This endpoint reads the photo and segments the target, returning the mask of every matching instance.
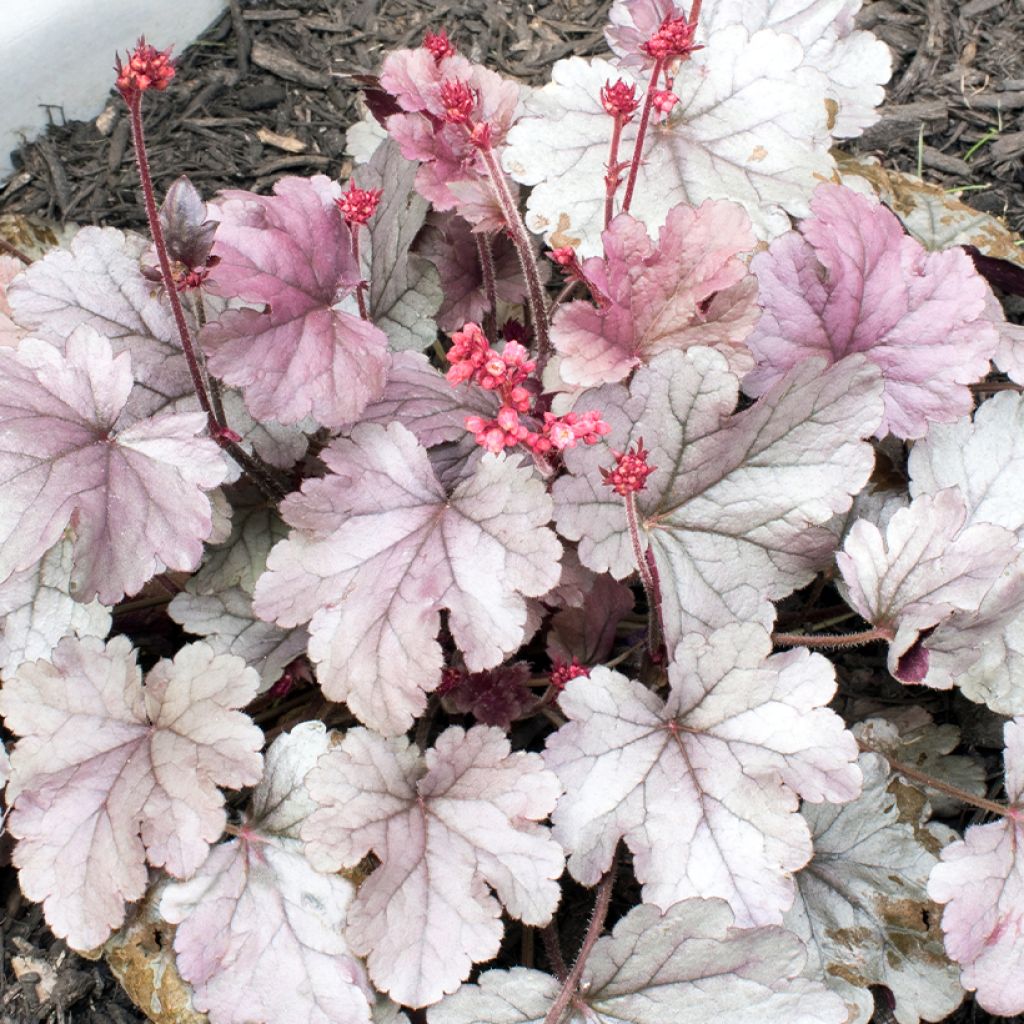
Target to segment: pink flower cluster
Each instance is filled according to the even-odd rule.
[[[139,39],[135,49],[128,54],[127,63],[123,65],[119,56],[115,57],[115,69],[117,73],[116,88],[128,103],[149,89],[160,91],[165,90],[175,74],[175,68],[170,58],[170,48],[160,52],[154,47],[146,43],[144,37]]]
[[[466,418],[465,425],[474,435],[477,443],[489,451],[497,453],[522,443],[538,454],[575,447],[577,443],[594,444],[610,431],[609,425],[602,420],[599,412],[569,413],[561,417],[544,412],[540,431],[532,430],[520,420],[520,415],[530,411],[533,397],[524,384],[536,365],[523,345],[508,339],[500,353],[493,349],[477,323],[467,323],[463,329],[452,335],[453,344],[447,355],[452,365],[445,376],[453,387],[470,380],[486,390],[497,392],[502,402],[495,419],[472,416]]]

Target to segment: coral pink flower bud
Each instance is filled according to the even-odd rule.
[[[505,433],[499,426],[494,426],[484,432],[482,442],[479,435],[477,438],[478,443],[487,450],[496,454],[502,452],[506,444],[506,438]]]
[[[575,447],[576,441],[576,436],[572,426],[565,422],[557,421],[549,425],[546,431],[553,447],[558,450],[562,450],[568,447]]]
[[[646,43],[640,47],[651,57],[657,60],[669,60],[674,58],[685,57],[700,47],[695,46],[693,41],[696,26],[689,23],[685,17],[666,18],[658,29]]]
[[[356,224],[366,224],[373,215],[383,194],[383,189],[373,189],[363,190],[350,183],[348,190],[339,199],[335,200],[335,204],[345,220],[350,226]]]
[[[492,138],[491,127],[488,122],[482,122],[474,126],[470,134],[470,142],[475,146],[481,149],[485,149],[490,147]]]
[[[160,52],[154,47],[146,43],[144,37],[140,37],[134,50],[129,53],[126,64],[122,64],[120,56],[116,55],[114,68],[117,73],[116,88],[128,103],[149,89],[164,91],[175,74],[175,68],[170,59],[170,48]]]
[[[667,117],[679,101],[679,97],[674,93],[668,90],[660,90],[652,93],[652,106],[657,113],[663,116]]]
[[[624,80],[620,79],[613,84],[609,80],[602,88],[600,94],[601,103],[606,112],[612,116],[628,122],[637,109],[639,105],[636,95],[636,85],[628,85]]]
[[[480,417],[476,416],[470,416],[465,419],[464,424],[467,430],[475,434],[481,434],[487,422]]]
[[[503,378],[506,370],[506,364],[504,360],[500,355],[492,354],[487,360],[484,365],[484,370],[489,376]]]
[[[465,82],[445,79],[440,86],[440,100],[445,109],[444,120],[451,124],[463,124],[468,121],[476,105],[476,97],[472,89]]]
[[[517,432],[519,425],[519,419],[516,410],[508,406],[503,406],[499,411],[497,418],[498,425],[506,432]]]
[[[551,686],[558,692],[562,691],[571,679],[582,677],[589,677],[589,667],[580,664],[575,656],[569,664],[556,659],[549,677]]]
[[[442,28],[438,33],[428,32],[424,36],[422,46],[430,52],[434,60],[438,65],[444,59],[455,55],[456,49],[447,36],[446,30]]]
[[[551,250],[548,255],[553,262],[560,266],[567,267],[572,265],[576,260],[575,250],[572,247],[566,246]]]
[[[625,452],[612,452],[616,459],[616,465],[611,469],[600,468],[604,484],[611,487],[619,494],[623,496],[643,490],[646,485],[646,478],[658,468],[647,464],[648,451],[643,448],[643,439],[639,438],[634,449],[629,449]]]

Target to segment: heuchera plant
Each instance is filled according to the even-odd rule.
[[[15,743],[3,766],[19,884],[73,949],[93,950],[144,912],[173,927],[176,965],[211,1024],[362,1024],[413,1019],[434,1024],[709,1023],[868,1024],[879,996],[901,1024],[948,1016],[969,989],[994,1014],[1024,1013],[1024,718],[1006,722],[1005,799],[990,798],[979,762],[954,755],[959,733],[914,704],[886,715],[867,700],[884,685],[952,689],[1004,716],[1024,715],[1024,437],[1020,336],[964,251],[927,251],[859,179],[841,174],[831,146],[872,123],[889,67],[885,46],[852,26],[859,0],[617,0],[610,13],[608,58],[559,60],[546,87],[526,88],[468,60],[442,30],[384,59],[352,180],[283,178],[268,196],[233,190],[205,199],[182,177],[158,205],[146,155],[143,110],[175,76],[170,54],[142,42],[116,68],[133,135],[151,238],[93,226],[24,269],[0,257],[0,714]],[[125,612],[142,603],[195,638],[143,673]],[[876,644],[868,688],[836,706],[836,664],[821,651]],[[973,390],[995,361],[1012,381],[975,410]],[[960,835],[934,817],[966,806],[993,817]],[[580,941],[559,938],[584,899],[594,906]],[[830,635],[820,623],[861,617],[863,629]]]

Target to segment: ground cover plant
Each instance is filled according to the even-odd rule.
[[[856,3],[740,4],[620,0],[611,9],[608,58],[558,62],[546,87],[530,90],[466,59],[441,30],[385,59],[351,143],[364,158],[350,182],[284,177],[269,196],[233,190],[205,199],[183,178],[156,205],[144,146],[144,111],[174,74],[169,54],[143,43],[119,63],[117,85],[130,113],[152,238],[93,227],[8,280],[0,374],[0,573],[5,617],[0,714],[13,737],[7,817],[22,888],[73,949],[94,950],[143,913],[173,925],[177,967],[212,1022],[396,1020],[408,1010],[433,1022],[698,1019],[868,1021],[879,997],[900,1022],[946,1017],[970,989],[993,1014],[1024,1012],[1019,928],[1020,722],[1007,722],[1003,799],[926,714],[836,713],[833,648],[882,644],[899,685],[951,689],[1012,719],[1021,707],[1020,397],[1011,385],[975,408],[971,387],[996,368],[1020,380],[1020,339],[968,252],[900,220],[874,193],[871,169],[838,164],[831,145],[870,125],[889,68],[885,46],[851,25]],[[181,581],[168,614],[196,639],[155,664],[110,627],[110,609],[158,576]],[[578,949],[559,939],[559,905],[572,883],[594,890],[594,910]],[[957,834],[933,816],[965,804],[994,817]],[[849,611],[819,615],[826,586]],[[829,635],[823,617],[865,627]]]

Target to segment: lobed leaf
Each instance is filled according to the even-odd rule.
[[[663,1024],[667,1021],[685,1021],[689,1024],[745,1024],[753,1019],[770,1024],[844,1024],[847,1012],[841,1001],[818,983],[798,977],[805,955],[797,937],[778,927],[732,928],[733,918],[726,904],[718,900],[687,900],[662,913],[649,903],[632,909],[616,926],[612,934],[598,940],[584,970],[577,997],[557,1024],[586,1024],[595,1020],[618,1024]],[[487,971],[476,985],[467,985],[428,1013],[429,1024],[542,1024],[561,987],[554,977],[518,967],[510,971]]]
[[[764,312],[748,342],[759,364],[744,380],[745,391],[756,396],[780,380],[786,372],[811,356],[823,356],[832,364],[854,353],[863,353],[883,371],[885,414],[876,434],[880,437],[890,432],[901,438],[921,438],[934,422],[949,422],[969,412],[974,401],[966,385],[985,377],[998,340],[996,329],[985,313],[989,287],[960,249],[930,254],[905,234],[897,217],[882,205],[841,186],[826,184],[817,188],[811,203],[812,217],[801,222],[800,231],[780,238],[752,261]]]
[[[178,969],[193,986],[195,1007],[208,1014],[211,1024],[270,1024],[299,1019],[308,1024],[369,1024],[373,995],[360,962],[352,954],[342,934],[356,889],[348,878],[316,872],[303,855],[297,828],[315,806],[302,780],[330,744],[325,728],[319,722],[307,722],[280,736],[267,751],[265,770],[238,838],[216,847],[191,881],[166,886],[160,904],[161,915],[176,926],[174,944]]]
[[[95,639],[63,639],[50,660],[24,665],[0,690],[0,711],[7,727],[20,737],[12,756],[10,831],[19,839],[14,856],[22,889],[30,899],[43,902],[48,925],[74,949],[97,947],[124,919],[125,903],[141,898],[147,885],[146,861],[181,879],[197,871],[227,820],[218,786],[238,788],[260,780],[262,732],[238,710],[255,696],[257,675],[237,658],[215,654],[204,644],[185,645],[172,661],[159,661],[143,682],[131,643],[117,636],[106,645]]]
[[[199,563],[203,541],[212,530],[211,503],[205,492],[222,483],[227,471],[218,446],[208,438],[195,436],[206,428],[206,418],[200,413],[169,415],[138,421],[119,430],[133,381],[128,353],[114,357],[109,341],[83,325],[68,338],[64,353],[46,342],[27,338],[16,351],[0,349],[0,480],[6,491],[0,514],[0,581],[31,567],[71,528],[74,537],[71,588],[77,600],[114,604],[126,594],[135,594],[149,578],[165,569],[191,570]]]
[[[361,276],[352,254],[350,232],[334,205],[341,188],[322,175],[311,179],[285,178],[275,184],[273,197],[228,190],[210,212],[220,218],[213,250],[219,261],[210,274],[210,285],[222,295],[259,305],[261,309],[230,309],[203,330],[202,338],[210,371],[230,385],[240,387],[253,417],[291,424],[310,416],[327,427],[339,427],[357,420],[368,403],[381,395],[390,363],[386,334],[373,324],[334,307],[357,286]]]
[[[960,983],[969,991],[975,991],[977,1003],[992,1014],[1008,1016],[1024,1012],[1024,945],[1021,940],[1024,893],[1024,825],[1019,807],[1024,790],[1024,725],[1018,718],[1005,724],[1005,789],[1011,805],[1005,818],[988,824],[969,826],[963,839],[943,849],[940,863],[933,868],[928,883],[928,896],[945,906],[942,917],[946,952],[961,965]]]
[[[792,875],[812,857],[810,834],[798,811],[797,794],[811,801],[852,799],[861,789],[855,742],[836,715],[824,707],[836,689],[833,669],[826,659],[802,650],[771,656],[770,637],[759,625],[739,624],[718,630],[709,637],[691,636],[677,646],[669,672],[671,690],[667,702],[626,676],[598,667],[588,679],[571,680],[558,701],[569,722],[548,739],[544,758],[566,790],[553,816],[556,837],[570,853],[568,870],[581,883],[593,886],[608,868],[620,837],[627,841],[645,901],[664,909],[693,896],[727,899],[741,927],[779,923],[795,896]]]
[[[571,386],[588,387],[623,380],[636,367],[665,351],[703,345],[721,351],[733,372],[742,373],[753,367],[753,357],[744,342],[757,320],[756,284],[739,255],[752,250],[756,241],[744,210],[730,203],[707,201],[696,209],[680,205],[671,209],[655,246],[642,223],[627,214],[619,214],[602,234],[604,257],[585,260],[582,269],[599,304],[579,300],[559,308],[552,325],[551,340],[562,357],[559,366],[560,377]]]
[[[858,440],[872,432],[881,412],[878,369],[857,359],[823,372],[820,362],[805,362],[751,408],[732,416],[739,384],[719,354],[700,348],[686,353],[665,353],[637,371],[628,390],[614,385],[586,395],[585,404],[597,406],[612,427],[609,446],[622,451],[642,437],[651,452],[649,464],[657,468],[636,498],[642,544],[652,551],[661,581],[662,616],[669,650],[689,631],[704,632],[734,621],[749,620],[769,627],[775,614],[770,602],[809,582],[822,563],[830,561],[836,538],[824,525],[835,512],[845,509],[866,480],[874,458],[871,447]],[[570,540],[579,540],[579,557],[587,567],[622,579],[636,569],[622,499],[602,483],[599,467],[609,459],[601,448],[576,449],[565,454],[570,475],[557,480],[552,489],[557,530]]]
[[[347,936],[354,950],[365,956],[373,984],[407,1006],[425,1006],[458,987],[475,963],[495,956],[502,936],[499,899],[509,914],[537,927],[548,923],[558,901],[563,854],[539,822],[553,810],[560,786],[536,754],[511,753],[509,742],[497,728],[476,725],[469,731],[450,726],[423,756],[403,737],[389,740],[359,727],[321,758],[306,783],[320,806],[301,829],[309,858],[324,872],[355,865],[372,850],[382,863],[359,888],[349,912]]]
[[[268,571],[257,583],[254,606],[258,616],[289,627],[311,620],[309,653],[327,697],[347,702],[358,719],[388,735],[403,733],[426,705],[425,694],[439,685],[443,660],[437,637],[442,607],[449,610],[448,626],[471,672],[496,666],[521,645],[527,620],[526,597],[544,595],[558,580],[561,547],[548,526],[552,505],[540,480],[509,457],[485,456],[470,476],[447,495],[431,469],[426,451],[406,428],[394,422],[388,427],[360,423],[347,438],[335,440],[321,455],[332,474],[310,482],[284,502],[281,513],[293,529],[289,539],[276,545],[268,560]]]

